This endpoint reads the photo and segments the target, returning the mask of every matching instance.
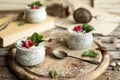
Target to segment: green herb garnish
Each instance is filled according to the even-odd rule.
[[[52,78],[56,77],[57,73],[56,70],[52,70],[50,73],[50,75]]]
[[[82,54],[82,56],[87,57],[95,57],[99,54],[98,53],[92,50],[89,50],[85,52]]]
[[[37,2],[32,2],[34,3],[27,5],[31,7],[35,5],[39,6],[43,6],[43,3],[42,5],[40,1],[35,1]]]
[[[37,45],[41,42],[44,40],[42,40],[43,36],[38,34],[38,33],[35,32],[31,35],[33,36],[28,37],[28,39],[32,40],[33,43]]]
[[[88,24],[83,24],[82,26],[84,31],[87,33],[93,30],[95,30],[94,27]]]

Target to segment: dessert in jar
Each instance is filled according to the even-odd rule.
[[[68,35],[67,40],[67,44],[70,49],[79,50],[87,49],[87,48],[91,47],[91,46],[93,42],[93,36],[91,31],[95,29],[90,25],[88,24],[82,24],[84,25],[78,24],[77,24],[70,26],[68,29]]]
[[[45,6],[38,1],[35,2],[26,6],[26,11],[25,9],[26,13],[26,16],[25,17],[27,22],[34,23],[41,22],[45,20],[46,18],[46,13],[47,15],[46,10],[46,6]]]
[[[34,66],[42,62],[43,60],[44,62],[45,55],[45,51],[44,42],[41,42],[36,44],[35,41],[34,41],[29,38],[21,38],[23,39],[19,39],[16,43],[16,48],[17,46],[16,53],[16,61],[20,64],[24,66]]]

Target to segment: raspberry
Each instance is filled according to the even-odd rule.
[[[34,45],[33,44],[32,40],[28,40],[29,47],[30,46]]]
[[[35,5],[34,6],[33,4],[32,9],[39,9],[39,6]]]
[[[72,29],[77,32],[82,31],[82,26],[78,25],[79,26],[76,26]]]
[[[76,31],[77,31],[77,27],[75,26],[73,30]]]
[[[30,47],[28,41],[23,41],[23,47],[28,48]]]
[[[30,48],[33,44],[32,40],[25,40],[27,41],[22,41],[23,43],[23,47],[28,48]]]

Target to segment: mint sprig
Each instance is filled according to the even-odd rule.
[[[92,31],[95,30],[94,27],[88,24],[83,24],[82,26],[84,31],[87,33]]]
[[[98,56],[98,53],[92,50],[89,50],[87,51],[82,54],[82,56],[87,57],[94,57]]]
[[[28,39],[32,40],[33,43],[37,45],[41,42],[44,40],[42,40],[43,36],[38,34],[38,33],[35,32],[31,35],[33,36],[28,37]]]
[[[50,75],[52,78],[56,77],[57,73],[56,70],[52,70],[50,73]]]
[[[32,2],[34,3],[27,5],[31,7],[35,5],[39,6],[43,6],[43,4],[39,1],[35,1],[37,2]]]

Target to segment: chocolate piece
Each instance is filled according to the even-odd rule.
[[[73,15],[74,19],[77,23],[86,23],[90,22],[91,18],[92,20],[92,15],[91,14],[87,9],[83,8],[78,8],[78,9],[74,11]]]
[[[66,17],[70,15],[69,14],[68,7],[67,6],[65,7],[64,8],[62,4],[54,4],[50,6],[47,6],[47,10],[46,8],[48,14],[54,16],[62,17]]]

